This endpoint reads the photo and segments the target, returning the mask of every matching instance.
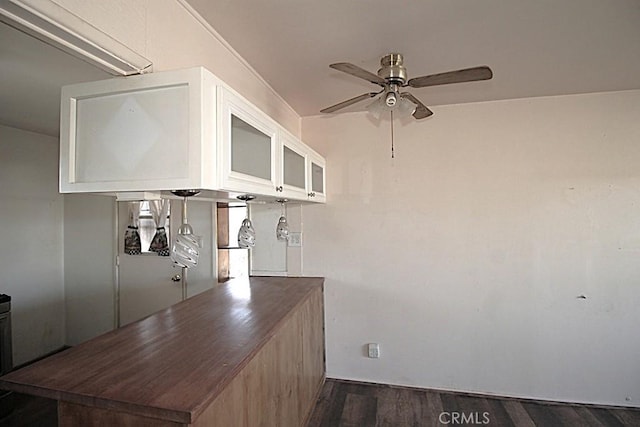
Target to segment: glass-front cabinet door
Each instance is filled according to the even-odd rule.
[[[324,158],[314,153],[309,154],[308,167],[308,181],[309,185],[308,200],[316,202],[326,202],[326,197],[325,193],[326,189],[326,183],[325,172],[326,164]]]
[[[60,189],[61,193],[90,192],[138,192],[189,188],[216,189],[216,183],[211,174],[203,173],[216,167],[215,156],[212,150],[216,138],[215,127],[217,78],[203,68],[199,68],[153,73],[63,86],[61,93],[60,163]]]
[[[265,195],[277,195],[278,180],[277,167],[277,125],[269,118],[239,96],[225,88],[221,87],[219,91],[220,107],[220,148],[219,153],[220,163],[220,181],[222,189],[247,193],[255,193]]]
[[[278,187],[284,198],[301,199],[306,199],[308,191],[307,186],[307,157],[308,149],[295,138],[284,130],[280,130],[280,156],[281,162],[279,170],[281,187]]]

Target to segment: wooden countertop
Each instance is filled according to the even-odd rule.
[[[315,289],[322,286],[323,278],[299,278],[255,277],[248,280],[229,281],[139,321],[100,336],[0,378],[0,388],[91,406],[186,423],[193,422],[268,340],[293,311]]]

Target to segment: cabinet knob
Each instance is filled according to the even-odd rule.
[[[281,192],[283,191],[283,186],[276,186],[276,191]]]
[[[315,197],[315,192],[312,192],[308,193],[308,196],[311,197]]]

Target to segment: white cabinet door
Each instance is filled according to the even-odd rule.
[[[311,153],[308,158],[308,189],[309,187],[308,198],[309,201],[322,203],[326,202],[326,163],[324,158],[315,153]]]
[[[272,120],[235,93],[221,86],[218,91],[219,101],[219,165],[221,189],[234,192],[251,193],[269,196],[277,196],[277,133],[278,127]]]
[[[191,69],[158,73],[77,84],[63,87],[61,102],[60,166],[60,192],[70,192],[141,191],[198,188],[215,189],[215,156],[216,78],[202,67]]]
[[[279,133],[279,161],[278,174],[279,181],[278,189],[282,188],[281,197],[294,200],[306,200],[308,196],[307,182],[308,148],[297,139],[285,131],[281,129]]]

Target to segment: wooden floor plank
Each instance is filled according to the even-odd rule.
[[[510,415],[504,406],[502,401],[498,399],[494,398],[488,398],[487,401],[489,408],[489,413],[490,423],[488,424],[499,425],[505,427],[516,427]]]
[[[588,425],[586,420],[583,420],[581,416],[576,412],[575,408],[571,406],[559,405],[548,405],[547,410],[551,411],[560,421],[560,425],[565,426],[582,426],[587,427]]]
[[[518,427],[535,427],[536,425],[532,419],[529,414],[523,406],[521,402],[514,400],[506,400],[502,402],[504,408],[508,414],[513,424]]]
[[[478,397],[473,397],[466,395],[456,395],[455,397],[461,416],[461,420],[466,424],[484,425],[489,423],[493,420],[494,424],[502,425],[501,420],[496,419],[494,414],[491,413],[491,408],[486,398]]]
[[[447,413],[455,412],[458,410],[457,403],[453,394],[449,393],[441,393],[440,395],[440,399],[442,403],[443,408],[443,412],[449,412]]]
[[[529,402],[521,403],[536,425],[543,426],[562,426],[562,425],[559,419],[554,413],[549,410],[549,405],[542,404]]]
[[[434,427],[442,425],[439,421],[439,418],[443,411],[442,404],[439,393],[428,391],[420,391],[413,394],[418,409],[418,413],[416,415],[417,426]]]
[[[377,401],[376,397],[370,395],[362,394],[347,393],[340,421],[339,426],[344,427],[354,427],[371,426],[375,425],[376,421]]]
[[[331,404],[332,400],[331,400],[334,387],[336,383],[335,381],[325,381],[323,387],[319,396],[312,414],[309,420],[308,425],[310,427],[319,427],[322,421],[322,417],[327,413],[327,409]]]
[[[431,391],[426,391],[425,394],[427,401],[427,414],[431,414],[437,418],[444,411],[440,393],[435,392]]]
[[[440,418],[443,412],[471,413],[489,411],[490,423],[481,425],[528,427],[564,427],[615,427],[640,426],[640,410],[629,408],[598,407],[586,405],[566,405],[515,399],[474,396],[464,394],[343,381],[329,379],[325,383],[307,427],[440,427],[452,424],[450,418]],[[0,426],[57,427],[55,401],[18,394],[17,407],[13,414],[0,421]],[[439,421],[450,421],[445,424]]]
[[[321,427],[335,427],[339,425],[346,398],[346,394],[344,390],[344,383],[336,382],[331,392],[330,402],[326,409],[326,413],[321,418],[319,425]]]
[[[408,398],[410,391],[402,389],[390,387],[383,387],[378,390],[377,399],[376,427],[389,427],[396,426],[401,427],[414,426],[416,422],[415,406],[416,402]]]
[[[611,427],[624,427],[624,424],[615,416],[613,412],[611,412],[607,409],[601,408],[588,408],[589,412],[590,412],[601,422],[606,426]]]
[[[630,410],[618,410],[614,411],[608,410],[613,413],[625,426],[640,426],[640,410],[634,410],[628,409]]]
[[[585,426],[594,427],[604,427],[605,425],[586,407],[574,407],[575,411],[579,414]]]

